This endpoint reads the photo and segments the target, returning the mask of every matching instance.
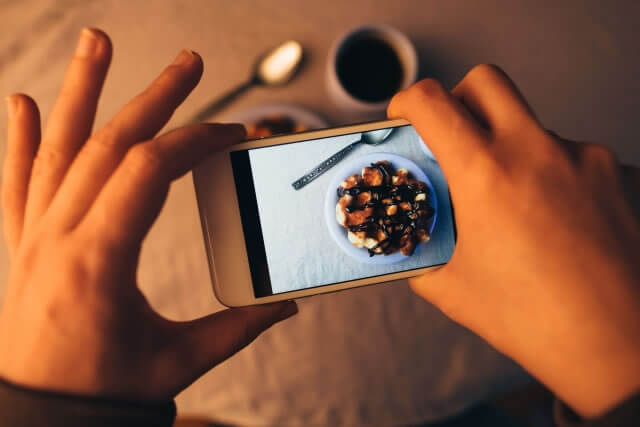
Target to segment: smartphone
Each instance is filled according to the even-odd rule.
[[[421,275],[448,262],[456,245],[456,226],[447,182],[435,157],[411,125],[403,120],[375,122],[247,141],[212,156],[194,170],[193,176],[214,292],[222,304],[233,307],[275,302]]]

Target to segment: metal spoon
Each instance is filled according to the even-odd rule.
[[[393,128],[386,129],[375,130],[360,134],[360,139],[350,144],[321,163],[308,173],[299,179],[292,183],[292,185],[295,190],[299,190],[334,166],[343,159],[357,147],[361,143],[374,146],[382,144],[389,136],[393,130]]]
[[[254,65],[252,74],[249,80],[237,86],[218,98],[212,101],[198,112],[188,123],[198,123],[205,120],[213,115],[243,92],[252,87],[257,85],[268,86],[276,86],[285,84],[293,77],[299,66],[302,60],[303,54],[303,50],[301,44],[293,39],[278,46],[258,59]]]

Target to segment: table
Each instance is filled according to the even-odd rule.
[[[287,88],[257,88],[231,106],[230,112],[263,102],[294,102],[318,111],[335,124],[351,122],[355,118],[336,109],[330,102],[324,83],[326,57],[331,42],[350,27],[373,22],[390,24],[402,30],[415,42],[420,56],[420,76],[437,77],[450,87],[474,64],[484,62],[498,63],[516,80],[545,126],[566,137],[608,143],[625,162],[640,164],[640,128],[636,125],[640,102],[640,59],[636,26],[640,13],[640,2],[591,0],[518,2],[506,0],[463,1],[371,0],[304,2],[293,0],[171,1],[41,1],[0,2],[0,94],[23,90],[36,98],[45,118],[51,107],[81,26],[99,26],[111,35],[114,45],[114,57],[97,118],[97,125],[102,125],[185,46],[200,52],[206,68],[200,85],[167,126],[178,125],[209,99],[247,77],[255,56],[284,40],[294,38],[305,46],[307,58],[301,73]],[[490,394],[528,380],[525,374],[512,362],[495,352],[476,336],[446,319],[434,308],[411,294],[403,282],[301,300],[299,316],[265,333],[255,343],[199,380],[177,398],[179,410],[243,424],[306,425],[408,424],[444,417]],[[221,308],[212,297],[192,186],[188,177],[175,182],[164,210],[144,244],[138,279],[152,306],[171,319],[190,319]],[[0,271],[6,272],[9,265],[4,245],[0,249]],[[7,122],[1,119],[0,136],[5,134]]]

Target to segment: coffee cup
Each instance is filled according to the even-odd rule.
[[[327,84],[330,97],[342,110],[358,113],[374,113],[384,111],[393,95],[397,92],[408,87],[416,81],[418,69],[418,60],[415,48],[407,36],[398,30],[387,25],[368,25],[355,28],[345,34],[334,43],[329,52],[327,71]]]

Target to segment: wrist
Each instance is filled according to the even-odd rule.
[[[583,325],[582,331],[575,331],[571,334],[559,332],[562,328],[555,324],[557,340],[551,342],[547,341],[542,345],[534,345],[535,339],[529,339],[529,346],[522,350],[519,359],[521,364],[544,383],[564,402],[583,418],[588,419],[603,415],[640,390],[640,345],[623,335],[618,331],[601,331],[596,336],[588,337],[580,333],[589,330],[589,325]]]

